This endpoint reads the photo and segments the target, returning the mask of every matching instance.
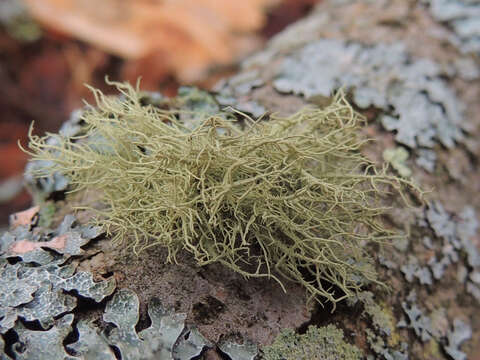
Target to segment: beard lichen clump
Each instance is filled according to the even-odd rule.
[[[395,236],[377,220],[386,209],[380,205],[381,196],[393,188],[398,189],[406,182],[378,171],[359,151],[364,142],[358,135],[362,117],[353,110],[340,93],[325,109],[308,107],[287,118],[272,116],[268,122],[246,118],[241,127],[226,112],[206,117],[194,131],[178,120],[183,110],[163,109],[143,103],[139,90],[125,84],[115,84],[123,96],[106,98],[99,90],[93,90],[98,105],[84,112],[85,133],[72,139],[53,133],[41,138],[30,133],[30,152],[34,159],[51,161],[53,165],[48,172],[60,172],[68,177],[73,191],[85,189],[99,191],[106,208],[98,210],[97,222],[104,226],[114,241],[138,253],[159,245],[168,249],[168,262],[177,262],[176,255],[182,250],[191,253],[200,267],[217,262],[247,277],[265,277],[275,279],[283,287],[283,281],[289,280],[302,284],[306,289],[310,300],[338,302],[355,294],[367,283],[378,283],[376,272],[365,246],[372,242],[383,242]]]

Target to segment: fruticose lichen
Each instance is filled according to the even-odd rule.
[[[51,134],[42,138],[30,134],[30,147],[33,158],[53,165],[46,170],[42,167],[35,175],[62,174],[68,178],[73,190],[91,190],[99,193],[107,208],[98,211],[97,223],[103,225],[114,240],[137,253],[159,245],[168,248],[168,262],[176,262],[179,250],[189,251],[200,266],[217,262],[247,277],[271,277],[284,287],[283,278],[300,283],[306,288],[310,299],[335,303],[354,294],[367,282],[379,283],[365,244],[383,242],[396,236],[377,220],[385,209],[381,204],[381,195],[395,188],[403,198],[402,186],[415,187],[411,183],[377,170],[359,151],[364,142],[358,135],[359,123],[363,120],[349,105],[340,93],[326,109],[309,107],[288,118],[273,117],[265,123],[239,114],[244,121],[241,126],[225,113],[208,114],[193,129],[177,119],[186,116],[184,111],[157,108],[143,103],[137,90],[126,84],[116,84],[123,97],[107,97],[94,89],[98,107],[89,106],[82,118],[86,129],[83,135],[71,137]]]
[[[289,329],[282,331],[271,346],[263,348],[264,356],[264,360],[357,360],[363,359],[362,353],[357,347],[346,342],[343,337],[343,331],[332,325],[328,325],[323,327],[310,326],[305,334],[300,335]]]

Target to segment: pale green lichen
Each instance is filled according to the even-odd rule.
[[[364,310],[361,315],[371,323],[371,326],[364,329],[365,338],[371,350],[375,353],[378,358],[384,358],[388,360],[393,360],[408,359],[406,344],[401,342],[401,338],[396,328],[396,319],[390,306],[386,303],[382,301],[375,300],[373,292],[364,291],[357,295],[357,299],[363,304]]]
[[[408,151],[403,147],[397,147],[393,148],[386,149],[383,153],[383,159],[387,162],[398,172],[400,176],[408,178],[413,174],[411,170],[406,163],[408,159],[409,155]]]
[[[339,93],[327,108],[306,108],[288,118],[272,116],[269,122],[254,121],[241,114],[245,121],[242,127],[222,113],[207,115],[193,130],[177,119],[187,117],[184,110],[162,109],[142,103],[138,90],[124,84],[115,84],[122,93],[123,97],[107,97],[97,90],[93,90],[98,105],[84,112],[85,134],[72,138],[51,134],[43,138],[30,134],[30,150],[35,160],[52,162],[53,166],[48,171],[40,170],[37,176],[58,172],[67,175],[74,190],[93,190],[100,193],[107,209],[98,212],[98,223],[104,225],[114,240],[137,253],[159,245],[168,249],[167,261],[174,262],[180,249],[190,252],[200,266],[218,262],[246,277],[264,277],[276,279],[283,288],[283,278],[304,285],[311,299],[336,303],[357,293],[363,284],[371,282],[379,283],[365,244],[388,241],[396,236],[377,220],[386,209],[381,204],[381,196],[394,189],[403,197],[402,186],[414,187],[411,183],[377,170],[359,151],[365,140],[359,139],[359,123],[363,120]]]
[[[310,326],[305,334],[301,335],[290,329],[283,330],[277,337],[272,345],[263,348],[264,360],[359,360],[363,358],[362,352],[355,346],[345,342],[344,338],[343,331],[337,328],[333,325],[328,325],[323,327]]]

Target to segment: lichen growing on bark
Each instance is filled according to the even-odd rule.
[[[47,171],[64,173],[69,179],[73,190],[94,190],[101,194],[105,209],[98,211],[97,221],[104,226],[115,242],[138,253],[154,246],[162,246],[168,249],[168,262],[176,262],[178,252],[184,250],[191,253],[200,266],[217,262],[247,277],[265,277],[275,279],[283,288],[285,279],[300,283],[306,288],[311,300],[338,302],[355,294],[366,283],[380,283],[365,244],[385,242],[396,236],[379,222],[379,217],[386,209],[381,204],[381,196],[394,189],[403,197],[402,186],[415,187],[411,183],[377,170],[359,151],[365,141],[358,136],[362,119],[339,93],[325,109],[309,107],[288,118],[273,117],[265,122],[246,118],[241,126],[224,113],[209,115],[193,130],[180,121],[182,110],[162,109],[142,103],[138,90],[129,85],[116,83],[122,97],[106,97],[98,90],[93,90],[98,104],[84,112],[85,134],[71,138],[50,134],[43,138],[30,134],[30,151],[34,159],[55,164]],[[42,169],[36,176],[46,175]]]
[[[355,346],[345,342],[344,338],[343,331],[332,325],[328,325],[323,327],[310,326],[305,334],[301,335],[297,334],[291,329],[284,330],[276,339],[272,345],[264,348],[264,360],[338,360],[359,360],[363,358],[362,352]]]

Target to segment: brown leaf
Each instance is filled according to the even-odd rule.
[[[15,213],[10,216],[10,224],[11,228],[15,228],[19,226],[26,226],[31,225],[34,220],[34,219],[39,211],[40,207],[39,206],[35,206],[23,211]]]
[[[266,20],[265,11],[267,7],[280,2],[280,0],[223,0],[180,0],[172,1],[150,0],[25,0],[31,14],[36,20],[55,31],[64,33],[90,43],[110,53],[132,60],[137,60],[160,53],[164,61],[174,73],[187,80],[198,78],[199,74],[212,64],[227,64],[245,52],[245,46],[236,46],[239,42],[255,44],[257,42],[245,41],[244,36],[255,38],[253,31],[258,30]]]
[[[39,242],[34,242],[27,240],[23,240],[15,242],[10,248],[9,251],[15,254],[23,254],[37,249],[42,247],[46,247],[58,250],[60,250],[64,248],[66,244],[66,240],[69,235],[64,235],[58,236],[49,241]]]

